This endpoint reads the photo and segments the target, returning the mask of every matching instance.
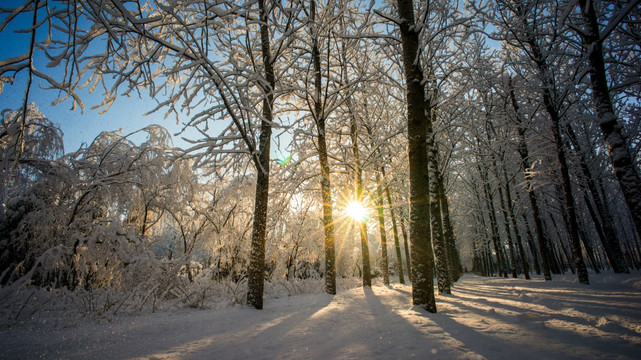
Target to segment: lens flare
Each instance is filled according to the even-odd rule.
[[[279,156],[277,160],[280,166],[285,166],[289,164],[292,160],[292,155],[290,154],[281,154],[281,156]]]
[[[362,203],[357,201],[350,201],[344,210],[345,214],[355,220],[360,222],[364,222],[368,220],[369,216],[369,210],[365,207],[364,207]]]

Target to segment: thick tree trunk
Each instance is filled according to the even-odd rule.
[[[318,142],[319,156],[322,175],[321,182],[321,187],[323,206],[323,216],[325,239],[325,272],[326,292],[330,294],[336,294],[336,280],[335,276],[336,272],[335,259],[334,229],[333,216],[333,210],[330,180],[330,174],[328,162],[326,143],[324,132],[324,120],[321,126],[319,122],[319,131]]]
[[[593,97],[601,129],[615,173],[624,195],[636,228],[637,234],[641,233],[641,178],[626,145],[621,126],[614,111],[609,91],[603,54],[602,43],[597,16],[593,1],[579,0],[584,28],[582,33],[584,44],[587,50],[590,77]]]
[[[410,177],[410,233],[412,272],[412,291],[413,303],[422,307],[426,310],[433,313],[437,311],[434,293],[433,280],[433,254],[430,240],[431,228],[429,213],[429,182],[427,165],[426,132],[430,119],[427,113],[430,109],[430,104],[426,104],[425,91],[423,84],[423,75],[418,55],[419,47],[419,30],[415,25],[413,6],[413,0],[398,0],[397,5],[402,47],[402,55],[407,91],[408,139],[408,150]]]
[[[323,210],[323,218],[325,239],[324,243],[325,253],[325,278],[326,292],[330,294],[336,294],[336,282],[335,275],[336,271],[335,260],[334,228],[333,219],[333,210],[331,190],[330,174],[327,151],[325,123],[326,118],[321,100],[321,95],[322,83],[320,53],[318,45],[318,39],[319,35],[315,24],[316,12],[316,5],[314,0],[310,4],[310,20],[313,27],[312,50],[312,59],[314,75],[313,115],[317,128],[318,149],[321,172],[321,187]]]
[[[560,139],[559,124],[557,123],[553,128],[554,137],[557,143],[557,154],[559,162],[561,166],[562,184],[564,199],[568,218],[570,238],[570,242],[574,264],[576,265],[577,273],[580,282],[584,284],[589,284],[589,279],[586,266],[583,258],[578,230],[577,214],[576,213],[573,194],[569,172],[569,167],[565,156],[565,152],[563,148],[562,140]]]
[[[265,97],[263,101],[262,117],[259,141],[258,154],[255,161],[257,173],[253,227],[251,245],[250,262],[248,272],[248,285],[247,304],[258,309],[263,309],[263,297],[265,274],[265,258],[266,226],[268,209],[270,145],[273,119],[272,107],[274,102],[274,94],[275,80],[270,45],[270,36],[267,24],[267,15],[264,0],[258,0],[261,22],[260,26],[261,46],[266,85],[263,90]]]
[[[265,258],[266,227],[268,204],[269,180],[269,170],[262,170],[258,169],[257,176],[253,228],[251,240],[251,249],[250,262],[248,272],[248,285],[247,304],[258,309],[263,309],[263,301]],[[260,161],[264,167],[269,168],[268,157],[264,162]],[[268,153],[269,145],[266,145],[267,149],[262,146],[260,151]],[[261,140],[264,135],[265,129],[261,129]],[[259,157],[263,160],[262,153]]]

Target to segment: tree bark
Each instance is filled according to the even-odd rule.
[[[448,250],[445,241],[443,231],[440,195],[438,182],[438,155],[434,138],[434,134],[430,125],[427,132],[428,140],[428,166],[430,181],[429,193],[430,205],[430,220],[432,227],[432,242],[434,251],[437,282],[439,293],[451,294],[451,275]]]
[[[540,263],[539,257],[539,253],[534,242],[534,237],[531,231],[529,223],[525,212],[521,213],[522,218],[526,231],[527,241],[528,247],[529,247],[533,257],[533,261],[535,269],[535,271],[539,276],[542,273]]]
[[[575,207],[573,193],[569,171],[569,167],[563,143],[560,132],[560,124],[561,120],[557,110],[553,102],[549,87],[543,86],[543,99],[544,105],[552,121],[552,135],[556,148],[557,159],[561,174],[561,183],[563,195],[563,201],[565,205],[565,211],[567,214],[568,231],[570,238],[570,242],[573,260],[576,267],[579,281],[584,284],[589,284],[589,279],[585,263],[582,254],[578,229],[577,217]],[[538,69],[543,72],[547,65],[542,63]]]
[[[641,178],[629,152],[622,131],[622,127],[618,122],[617,116],[613,108],[607,80],[602,44],[597,15],[593,1],[579,0],[584,28],[581,33],[587,52],[592,93],[600,126],[616,176],[620,185],[634,222],[638,235],[641,231]]]
[[[478,188],[477,184],[474,184],[473,190],[478,206],[478,211],[475,212],[476,225],[476,234],[478,239],[483,242],[480,247],[482,254],[482,258],[484,265],[484,276],[493,276],[493,266],[490,252],[491,240],[492,236],[488,232],[488,227],[484,215],[483,207],[487,208],[486,203],[482,201],[482,197],[481,192]],[[485,233],[481,235],[479,230],[481,230]],[[483,192],[485,187],[483,186]]]
[[[326,118],[321,100],[321,95],[322,83],[320,53],[318,45],[318,39],[319,35],[315,24],[316,12],[316,2],[312,0],[310,4],[310,18],[312,29],[312,57],[314,81],[313,108],[314,106],[313,116],[317,127],[318,137],[317,135],[319,159],[321,171],[321,188],[323,211],[325,262],[325,280],[326,292],[330,294],[336,294],[336,282],[335,275],[336,271],[335,260],[335,249],[333,215],[333,205],[331,191],[330,173],[328,159],[326,139],[326,131],[325,126]]]
[[[270,46],[270,36],[267,24],[268,18],[264,0],[259,0],[260,18],[260,29],[261,47],[265,77],[264,95],[261,125],[259,140],[258,154],[255,159],[257,174],[253,228],[252,235],[250,261],[248,272],[248,285],[247,304],[257,309],[263,309],[263,298],[265,274],[265,258],[266,226],[268,209],[270,144],[272,128],[275,79]]]
[[[588,260],[596,274],[600,274],[600,269],[595,257],[593,249],[590,245],[586,234],[582,227],[580,229],[579,227],[579,232],[581,239],[583,245],[586,251],[588,258]]]
[[[433,253],[430,240],[431,228],[429,216],[429,182],[427,164],[426,131],[430,119],[427,113],[430,109],[430,105],[426,104],[425,91],[423,84],[423,75],[418,54],[419,48],[419,30],[415,25],[413,6],[413,0],[397,0],[398,17],[401,36],[403,65],[407,90],[408,142],[408,150],[410,177],[410,233],[412,272],[412,291],[413,303],[422,307],[429,312],[437,312],[433,284]]]

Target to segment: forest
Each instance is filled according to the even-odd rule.
[[[72,306],[76,311],[96,316],[159,311],[176,306],[201,309],[220,303],[263,309],[265,300],[284,294],[336,293],[344,289],[394,283],[410,285],[412,303],[430,313],[437,313],[437,295],[454,293],[462,273],[501,278],[543,279],[572,278],[588,290],[593,276],[603,273],[627,274],[641,268],[641,9],[639,0],[429,0],[425,1],[303,0],[14,0],[0,4],[0,34],[18,37],[24,46],[0,55],[0,92],[20,92],[21,105],[3,110],[0,128],[0,275],[3,315],[17,320],[46,299],[46,309]],[[149,114],[158,114],[183,129],[174,135],[162,123],[145,126],[130,134],[110,130],[66,153],[59,121],[41,112],[38,93],[56,93],[58,106],[77,112],[105,112],[125,97],[140,99]]]

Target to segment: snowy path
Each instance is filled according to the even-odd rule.
[[[101,324],[85,323],[76,327],[58,329],[48,326],[29,326],[0,330],[0,358],[120,359],[125,358],[180,359],[436,359],[641,359],[641,276],[605,277],[588,287],[579,285],[575,282],[485,278],[467,275],[457,284],[452,295],[437,297],[438,314],[429,314],[411,306],[410,286],[394,285],[390,287],[357,288],[343,291],[334,297],[326,295],[307,295],[267,301],[265,310],[260,311],[243,308],[233,308],[211,311],[187,310],[177,313],[124,317],[113,323]],[[616,279],[616,283],[609,284],[608,279]]]

